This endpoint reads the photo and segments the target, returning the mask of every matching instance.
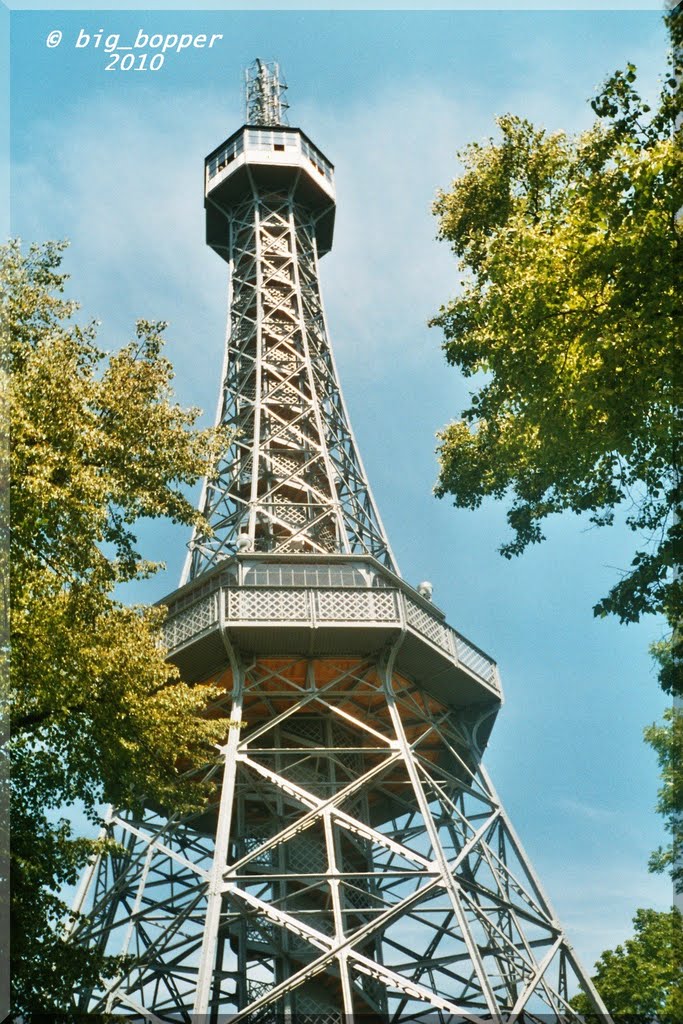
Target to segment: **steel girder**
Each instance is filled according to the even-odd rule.
[[[263,1024],[283,1020],[336,1024],[366,1015],[384,1023],[477,1020],[577,1020],[567,1002],[579,984],[590,994],[597,1012],[606,1012],[579,964],[484,770],[472,738],[478,714],[452,710],[392,669],[395,649],[381,658],[255,659],[245,665],[232,653],[232,667],[215,680],[221,694],[213,711],[226,717],[228,739],[204,775],[216,784],[212,802],[201,813],[168,819],[160,808],[149,808],[140,816],[112,812],[106,829],[120,843],[118,854],[92,864],[78,898],[72,940],[128,956],[127,966],[105,990],[80,993],[79,1010],[110,1011],[149,1021],[240,1021]]]
[[[218,421],[235,433],[211,480],[206,481],[200,506],[214,533],[193,535],[185,578],[194,577],[237,550],[310,553],[359,553],[372,555],[390,568],[394,568],[389,546],[367,482],[347,416],[328,339],[318,277],[315,219],[286,192],[265,193],[255,187],[253,196],[231,207],[226,221],[231,267],[231,291],[226,359]]]

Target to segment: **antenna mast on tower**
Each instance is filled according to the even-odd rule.
[[[274,126],[287,125],[286,112],[289,106],[284,97],[287,87],[277,62],[265,62],[258,58],[245,70],[246,96],[246,124],[254,126]]]

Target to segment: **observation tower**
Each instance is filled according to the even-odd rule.
[[[416,589],[401,579],[372,496],[344,405],[330,346],[319,284],[318,261],[332,246],[335,209],[334,166],[300,129],[286,125],[283,81],[277,66],[257,60],[246,73],[247,123],[205,158],[206,241],[230,267],[230,310],[217,420],[231,429],[233,438],[213,477],[206,481],[200,503],[213,532],[193,535],[181,586],[165,599],[168,654],[187,681],[216,683],[215,714],[226,718],[226,741],[200,774],[216,783],[216,799],[200,813],[170,817],[152,805],[139,814],[111,809],[105,825],[120,851],[91,862],[77,894],[72,940],[127,957],[120,974],[103,988],[79,992],[75,1003],[81,1012],[111,1012],[133,1020],[321,1024],[417,1022],[574,1020],[568,1000],[581,985],[599,1013],[607,1012],[579,963],[480,762],[502,699],[495,661],[448,624],[425,584]]]

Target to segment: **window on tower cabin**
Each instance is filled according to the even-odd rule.
[[[284,152],[288,139],[284,132],[272,132],[272,146],[274,151]]]
[[[312,564],[300,566],[264,564],[260,566],[250,567],[246,570],[244,584],[255,586],[272,586],[285,587],[289,586],[310,587],[345,587],[366,588],[368,584],[362,572],[353,566],[316,565]]]

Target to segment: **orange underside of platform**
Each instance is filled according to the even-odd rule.
[[[386,739],[393,739],[394,735],[384,690],[375,661],[354,658],[264,658],[255,660],[247,670],[242,701],[243,736],[247,738],[250,731],[291,710],[293,704],[302,704],[297,714],[329,716],[333,714],[353,732],[356,727],[359,746],[385,748],[381,740],[362,726],[367,726]],[[407,739],[412,744],[429,731],[426,718],[439,718],[447,711],[441,703],[395,672],[392,681]],[[420,742],[420,754],[435,762],[443,743],[433,735]],[[227,669],[204,681],[228,693],[233,687],[232,670]],[[214,714],[229,715],[230,703],[223,698]]]

